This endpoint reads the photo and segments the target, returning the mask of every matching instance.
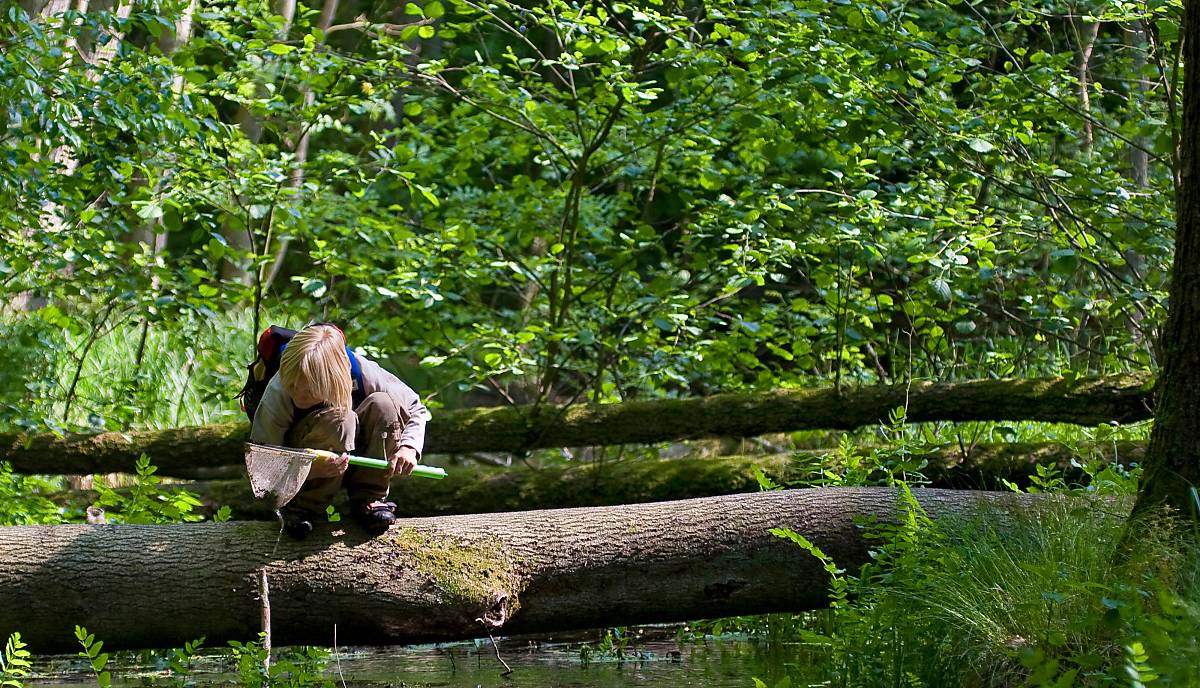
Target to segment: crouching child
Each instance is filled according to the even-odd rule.
[[[312,325],[295,333],[278,359],[278,371],[269,379],[253,414],[251,442],[291,447],[328,450],[340,454],[336,461],[315,461],[299,493],[281,509],[285,532],[300,540],[312,531],[314,521],[325,512],[342,487],[347,490],[353,518],[371,534],[384,533],[395,520],[395,504],[387,501],[391,476],[409,474],[420,460],[429,413],[417,394],[405,383],[373,361],[349,351],[342,331],[333,325]],[[348,465],[348,453],[386,459],[390,468],[383,470]]]

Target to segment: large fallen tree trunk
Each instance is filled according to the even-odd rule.
[[[1026,420],[1094,425],[1113,421],[1123,423],[1150,419],[1153,381],[1147,376],[1121,375],[1085,379],[995,380],[849,388],[842,389],[782,390],[753,394],[725,394],[693,399],[625,402],[620,404],[491,408],[436,412],[428,430],[426,452],[448,454],[487,451],[521,452],[537,448],[592,446],[666,441],[713,437],[745,437],[807,429],[851,429],[884,421],[895,407],[907,407],[908,422]],[[149,431],[60,437],[48,434],[0,434],[1,459],[10,463],[16,472],[49,474],[131,472],[139,455],[147,453],[162,475],[190,477],[200,468],[241,463],[249,426],[243,423]]]
[[[613,505],[676,500],[760,491],[756,470],[780,485],[819,480],[823,469],[834,468],[838,457],[826,458],[834,452],[810,450],[791,454],[655,460],[625,460],[536,468],[523,467],[466,466],[453,468],[449,479],[436,482],[408,479],[393,479],[391,496],[401,516],[414,517]],[[929,462],[922,472],[935,488],[1004,489],[1004,479],[1025,487],[1039,465],[1055,465],[1067,479],[1082,479],[1082,472],[1071,463],[1079,457],[1128,465],[1142,460],[1145,443],[1124,441],[1116,443],[1087,445],[1072,449],[1057,443],[1017,443],[980,445],[964,450],[946,449],[910,457]],[[236,519],[272,520],[276,517],[269,504],[254,498],[245,477],[236,479],[198,482],[178,485],[200,498],[204,515],[211,516],[220,506],[229,506]],[[56,496],[56,503],[81,509],[94,502],[95,492],[82,491]],[[344,500],[335,505],[345,512]]]
[[[795,545],[771,535],[768,529],[785,526],[802,534],[844,566],[856,566],[868,555],[855,516],[891,517],[896,511],[896,494],[888,489],[849,488],[783,491],[640,505],[403,520],[382,536],[369,540],[356,530],[319,530],[303,543],[282,538],[272,524],[236,522],[161,526],[101,525],[0,527],[0,638],[18,630],[35,652],[76,651],[73,625],[84,625],[110,648],[177,647],[202,635],[210,646],[255,638],[261,626],[260,576],[266,575],[274,644],[332,644],[336,638],[342,644],[384,644],[441,641],[482,636],[489,630],[513,634],[820,608],[827,604],[825,573],[817,561]],[[981,509],[1026,510],[1040,502],[1037,495],[924,490],[917,496],[932,517],[971,515]]]

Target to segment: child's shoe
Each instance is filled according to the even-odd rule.
[[[283,531],[290,537],[297,540],[303,540],[312,532],[313,528],[312,515],[305,511],[297,509],[290,509],[285,507],[282,511],[283,525]]]
[[[369,502],[362,502],[355,504],[352,511],[356,521],[371,535],[378,535],[384,533],[397,520],[394,513],[395,503],[376,500]]]

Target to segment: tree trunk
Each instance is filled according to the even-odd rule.
[[[1150,82],[1143,73],[1146,66],[1146,37],[1142,22],[1138,21],[1122,28],[1125,46],[1131,53],[1135,84],[1129,94],[1129,113],[1130,117],[1141,116],[1145,109],[1152,87]],[[1149,164],[1149,150],[1153,144],[1148,136],[1139,135],[1134,137],[1133,142],[1129,147],[1129,178],[1139,190],[1144,189],[1150,185]]]
[[[1112,421],[1126,423],[1150,418],[1151,379],[1144,376],[1120,375],[1101,378],[1024,380],[985,380],[951,383],[915,383],[908,389],[902,386],[844,388],[840,394],[832,388],[715,395],[703,398],[630,402],[602,405],[479,408],[436,412],[427,432],[426,453],[450,454],[483,451],[521,452],[539,448],[591,446],[669,441],[710,437],[746,437],[808,429],[850,429],[882,422],[893,408],[908,405],[908,422],[993,420],[1024,420],[1095,425]],[[0,434],[1,460],[8,461],[15,472],[44,474],[132,472],[137,458],[145,452],[163,475],[194,475],[195,468],[241,464],[249,427],[243,423],[160,430],[73,436]]]
[[[1196,434],[1200,424],[1200,385],[1200,186],[1197,178],[1200,150],[1200,35],[1200,5],[1197,0],[1186,0],[1181,33],[1184,71],[1185,76],[1181,128],[1179,184],[1176,190],[1176,218],[1175,249],[1169,294],[1169,309],[1162,336],[1163,363],[1157,413],[1146,458],[1146,470],[1136,509],[1142,511],[1164,504],[1200,518],[1192,491],[1200,482],[1200,437]]]
[[[813,609],[827,605],[826,575],[817,560],[797,546],[768,533],[771,528],[788,527],[804,535],[840,564],[854,570],[868,555],[854,516],[888,517],[896,513],[896,494],[888,489],[850,488],[786,491],[630,506],[402,520],[385,535],[369,540],[357,529],[319,530],[302,543],[280,536],[272,524],[234,522],[159,526],[101,525],[0,527],[0,638],[17,630],[36,653],[77,651],[73,625],[82,624],[110,649],[180,646],[202,635],[210,646],[255,638],[260,629],[259,576],[265,571],[269,584],[273,643],[332,645],[335,629],[341,644],[386,644],[443,641],[482,636],[488,629],[513,634]],[[1027,510],[1041,502],[1038,496],[927,490],[916,493],[931,516],[968,516],[981,510]]]
[[[1079,43],[1079,50],[1077,58],[1077,74],[1081,107],[1083,118],[1083,127],[1081,147],[1085,154],[1091,154],[1094,141],[1094,137],[1089,85],[1090,61],[1099,32],[1100,25],[1099,21],[1084,22],[1082,17],[1072,17],[1071,22]]]
[[[786,485],[820,478],[819,471],[834,462],[822,458],[837,451],[832,449],[770,455],[650,460],[608,461],[533,469],[522,466],[504,467],[472,465],[452,468],[449,480],[393,479],[389,499],[395,502],[400,517],[419,517],[619,505],[759,492],[757,469],[777,484]],[[1054,464],[1068,481],[1082,480],[1084,474],[1070,462],[1081,456],[1128,465],[1142,460],[1145,444],[1124,441],[1116,444],[1083,446],[1077,452],[1056,443],[1019,443],[976,446],[964,458],[957,447],[912,457],[930,462],[922,472],[938,488],[1005,490],[1004,479],[1026,488],[1038,465]],[[234,518],[245,520],[276,520],[271,504],[254,498],[241,468],[229,467],[238,474],[227,479],[169,485],[195,494],[203,504],[198,512],[210,517],[222,506],[230,507]],[[96,492],[82,489],[51,496],[57,504],[82,510],[96,501]],[[348,513],[344,492],[334,504],[340,513]]]

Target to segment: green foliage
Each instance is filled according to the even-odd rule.
[[[589,643],[582,644],[579,648],[579,655],[581,663],[585,666],[592,662],[608,662],[643,661],[655,659],[653,653],[634,648],[635,638],[641,632],[634,629],[623,627],[604,628],[600,641],[593,644]]]
[[[44,477],[21,475],[12,472],[10,464],[0,460],[0,526],[60,523],[63,517],[60,508],[47,496],[54,488],[52,481]]]
[[[98,480],[94,486],[99,495],[96,504],[106,508],[106,513],[117,515],[112,521],[141,524],[191,522],[203,520],[203,516],[192,512],[202,504],[194,495],[182,489],[162,489],[159,476],[154,475],[157,469],[150,464],[149,457],[144,454],[136,461],[136,474],[133,485],[125,492],[107,486]]]
[[[888,423],[880,425],[866,452],[859,447],[859,439],[847,433],[838,436],[838,451],[832,455],[796,456],[797,460],[808,460],[810,465],[805,472],[812,476],[795,482],[794,486],[863,486],[867,485],[894,486],[899,483],[921,484],[927,481],[921,471],[927,464],[926,460],[913,457],[920,452],[934,448],[938,444],[930,435],[928,429],[906,424],[906,411],[902,406],[889,411]],[[775,489],[764,476],[758,480],[762,489]]]
[[[101,651],[103,646],[103,641],[96,640],[93,634],[88,633],[85,627],[75,625],[75,636],[83,648],[79,656],[87,660],[92,671],[95,675],[100,688],[108,688],[112,682],[112,675],[106,668],[109,662],[109,654]]]
[[[7,640],[0,658],[0,688],[19,688],[23,687],[23,680],[31,673],[31,656],[21,638],[19,633],[14,632]]]
[[[1115,685],[1127,680],[1157,680],[1163,685],[1186,685],[1200,649],[1191,638],[1200,628],[1197,546],[1179,521],[1160,515],[1127,524],[1125,512],[1101,497],[1077,492],[1073,498],[1053,501],[1037,512],[1007,519],[985,514],[969,522],[931,521],[906,486],[899,485],[900,516],[896,521],[864,524],[871,547],[871,560],[858,572],[845,572],[801,535],[782,529],[772,532],[797,543],[819,559],[831,578],[831,606],[820,635],[810,630],[801,638],[827,648],[835,685],[895,685],[901,679],[925,686],[994,685]],[[1128,527],[1130,544],[1122,545]]]
[[[344,321],[352,343],[388,363],[437,404],[610,401],[804,385],[1092,373],[1153,368],[1166,299],[1180,119],[1178,1],[1102,5],[715,1],[706,3],[430,2],[390,14],[374,6],[346,8],[328,31],[311,5],[285,19],[268,3],[233,0],[202,5],[191,41],[170,40],[186,3],[138,5],[129,17],[99,11],[33,17],[11,2],[0,25],[0,102],[7,103],[0,148],[0,429],[66,432],[201,424],[239,418],[232,401],[255,334],[268,322]],[[929,523],[906,488],[923,480],[917,449],[1048,436],[1069,444],[1145,435],[1145,428],[1064,430],[1019,423],[909,426],[896,414],[880,429],[885,447],[862,452],[846,433],[835,456],[814,467],[809,485],[893,485],[907,495],[903,522],[871,525],[878,557],[863,572],[828,572],[847,587],[832,622],[810,636],[840,659],[844,679],[871,682],[886,664],[896,684],[938,685],[942,661],[976,652],[987,667],[1038,682],[1105,682],[1119,663],[1138,681],[1169,682],[1188,654],[1163,642],[1193,629],[1196,585],[1143,569],[1105,570],[1097,553],[1111,547],[1112,519],[1082,519],[1091,553],[1064,545],[1068,521],[1022,525],[1021,554],[997,534]],[[164,488],[144,457],[129,495],[102,486],[100,502],[127,523],[196,520],[194,497]],[[1030,489],[1078,496],[1126,494],[1140,473],[1079,453],[1084,486],[1041,468]],[[0,524],[69,521],[43,497],[56,486],[0,468]],[[1028,586],[1001,600],[981,586],[955,590],[952,573],[1023,561],[1006,574]],[[974,599],[1015,615],[1001,633]],[[249,644],[236,648],[255,681],[262,652]],[[1185,555],[1151,537],[1145,547],[1174,562]],[[937,606],[935,594],[966,600],[959,616]],[[1114,629],[1094,620],[1112,616],[1102,599],[1119,602]],[[787,633],[793,620],[773,619],[768,633]],[[1060,577],[1053,555],[1075,563]],[[1008,646],[1019,635],[1031,653]]]
[[[186,642],[183,648],[178,648],[171,651],[168,661],[167,668],[173,674],[179,677],[187,677],[193,670],[194,661],[205,640],[203,636],[195,640]]]
[[[331,523],[337,523],[341,521],[341,514],[331,505],[326,506],[326,514],[327,520]]]
[[[263,645],[264,636],[260,634],[259,642],[242,643],[238,641],[230,641],[229,645],[237,665],[241,685],[258,687],[265,686],[299,687],[308,686],[321,686],[332,688],[336,685],[333,680],[324,676],[330,652],[319,648],[310,647],[290,648],[286,651],[270,657],[270,667],[267,666],[268,654]]]
[[[230,418],[237,412],[214,393],[231,383],[268,306],[287,312],[287,324],[330,318],[348,322],[351,337],[454,405],[466,401],[608,400],[802,384],[1143,369],[1155,363],[1147,341],[1163,318],[1179,93],[1172,87],[1180,1],[1090,9],[1107,28],[1095,40],[1087,90],[1078,81],[1081,31],[1062,9],[963,5],[716,2],[697,7],[645,3],[579,7],[557,0],[539,4],[446,2],[418,9],[437,20],[403,25],[367,6],[328,36],[311,7],[286,21],[265,3],[224,2],[202,8],[193,40],[167,45],[183,3],[141,8],[127,19],[91,11],[66,22],[10,9],[0,64],[0,98],[12,104],[1,143],[0,198],[13,211],[0,220],[0,296],[46,304],[18,318],[29,365],[3,372],[0,424],[113,429]],[[116,58],[90,61],[93,34],[120,36]]]

